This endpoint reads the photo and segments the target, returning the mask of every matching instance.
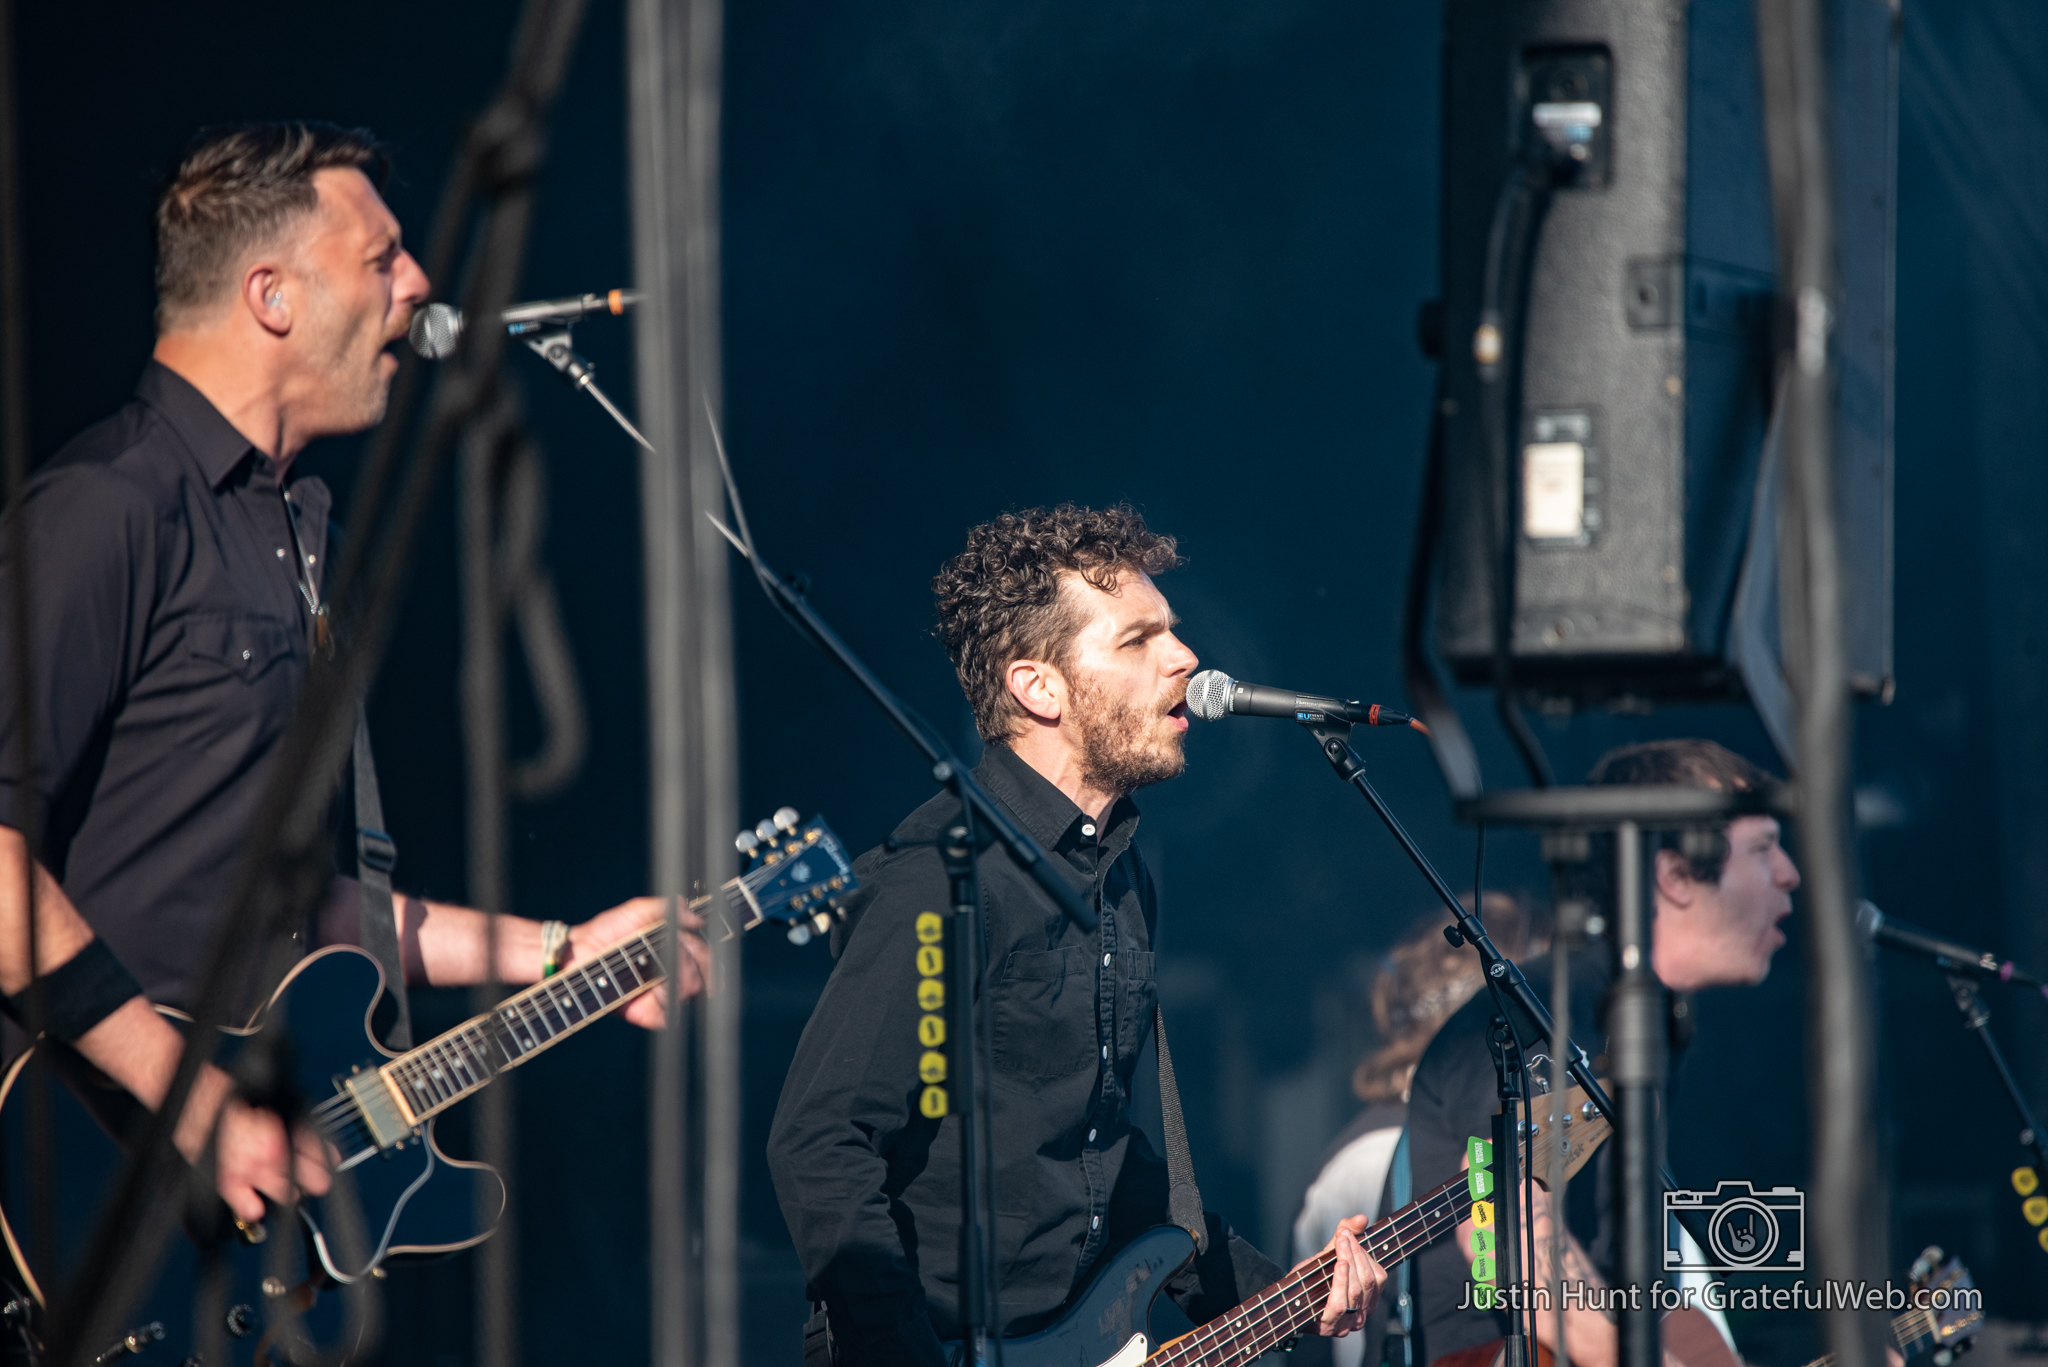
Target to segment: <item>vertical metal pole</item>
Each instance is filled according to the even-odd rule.
[[[1808,967],[1808,1088],[1814,1124],[1812,1227],[1818,1273],[1831,1281],[1869,1283],[1882,1274],[1884,1229],[1875,1142],[1873,1010],[1868,968],[1853,923],[1855,900],[1849,801],[1852,737],[1832,450],[1835,381],[1831,339],[1836,292],[1834,214],[1825,28],[1820,0],[1756,0],[1778,252],[1781,312],[1785,510],[1779,530],[1786,654],[1797,708],[1799,823],[1810,940]],[[1882,1315],[1840,1306],[1827,1311],[1829,1345],[1841,1367],[1877,1367],[1886,1352]]]
[[[1555,1317],[1554,1367],[1570,1367],[1564,1331],[1565,1317],[1563,1301],[1566,1164],[1571,1111],[1565,1105],[1565,1092],[1571,1084],[1567,1069],[1570,1016],[1570,954],[1572,937],[1584,924],[1582,904],[1573,903],[1572,927],[1568,927],[1563,898],[1554,902],[1558,909],[1552,940],[1552,988],[1550,1005],[1553,1021],[1550,1076],[1549,1114],[1545,1122],[1550,1139],[1547,1181],[1550,1222],[1549,1254],[1551,1307]]]
[[[642,456],[654,887],[671,898],[716,886],[734,871],[737,770],[726,549],[704,518],[723,504],[707,409],[720,405],[718,166],[722,0],[629,0],[627,53],[636,283],[647,299],[637,316],[637,398],[642,427],[656,451]],[[651,1052],[650,1139],[652,1230],[653,1358],[656,1367],[739,1367],[739,942],[713,939],[714,992],[684,1009],[676,1006]],[[693,1080],[701,1109],[688,1114]]]
[[[502,995],[497,972],[496,915],[509,910],[508,814],[503,617],[496,567],[496,485],[504,440],[513,429],[511,400],[501,394],[461,437],[458,476],[463,633],[462,688],[467,773],[467,892],[471,905],[492,914],[486,923],[487,977],[471,991],[473,1012],[492,1011]],[[514,1178],[514,1078],[507,1074],[472,1101],[478,1158],[507,1175],[507,1204],[493,1236],[480,1247],[474,1264],[476,1360],[492,1367],[518,1367],[517,1182]]]
[[[1645,911],[1641,829],[1633,821],[1618,824],[1615,837],[1616,931],[1621,970],[1614,1008],[1615,1026],[1610,1045],[1619,1114],[1616,1209],[1621,1213],[1616,1284],[1627,1297],[1618,1315],[1622,1367],[1657,1367],[1660,1361],[1657,1309],[1647,1300],[1659,1260],[1655,1252],[1661,1230],[1660,1166],[1656,1143],[1661,1021],[1659,988],[1650,968],[1650,929]]]

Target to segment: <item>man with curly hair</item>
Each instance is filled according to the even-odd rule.
[[[1197,663],[1152,577],[1181,563],[1172,538],[1152,532],[1133,509],[1063,506],[1004,515],[969,532],[967,547],[935,579],[939,628],[987,747],[976,778],[1072,876],[1101,918],[1095,931],[1078,930],[999,846],[980,859],[986,947],[983,997],[992,1026],[996,1245],[1005,1338],[1045,1328],[1123,1245],[1151,1226],[1169,1223],[1167,1167],[1129,1117],[1134,1068],[1154,1026],[1156,893],[1133,839],[1139,816],[1131,792],[1183,772],[1187,682]],[[798,1047],[770,1135],[770,1163],[815,1309],[806,1340],[806,1363],[940,1365],[960,1335],[958,1118],[920,1113],[916,915],[948,905],[950,886],[931,843],[958,808],[942,793],[895,829],[896,850],[871,850],[856,866],[863,890],[833,944],[839,960]],[[1277,1279],[1281,1270],[1209,1214],[1207,1250],[1164,1287],[1194,1322],[1211,1319]],[[1328,1336],[1359,1328],[1385,1276],[1357,1244],[1358,1217],[1331,1237],[1340,1268],[1318,1327]]]

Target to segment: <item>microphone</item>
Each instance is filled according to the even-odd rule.
[[[551,325],[566,324],[594,313],[621,314],[644,299],[638,291],[615,289],[603,294],[588,294],[514,304],[501,311],[500,321],[514,337]],[[438,302],[425,305],[414,314],[407,337],[414,351],[428,360],[443,360],[453,354],[467,324],[461,311],[447,304]]]
[[[1228,715],[1274,717],[1307,722],[1333,721],[1372,726],[1409,726],[1428,734],[1425,726],[1408,715],[1377,704],[1310,695],[1237,681],[1218,670],[1204,670],[1189,680],[1186,702],[1190,714],[1206,721],[1217,721]]]
[[[1867,899],[1859,903],[1857,921],[1858,932],[1870,941],[1929,959],[1945,971],[1983,977],[1994,977],[2002,981],[2042,988],[2044,996],[2048,996],[2048,987],[2009,960],[2002,960],[1993,954],[1945,940],[1932,933],[1889,918]]]

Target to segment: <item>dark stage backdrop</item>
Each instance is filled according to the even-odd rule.
[[[729,435],[760,543],[777,565],[811,574],[816,604],[911,703],[969,745],[968,715],[929,627],[928,579],[974,520],[1034,502],[1130,500],[1181,540],[1191,564],[1162,582],[1204,662],[1245,677],[1399,702],[1396,631],[1431,383],[1411,322],[1436,280],[1436,7],[931,1],[831,7],[753,0],[729,9],[724,243]],[[1863,712],[1859,759],[1869,891],[1892,913],[2047,961],[2048,730],[2044,730],[2048,371],[2048,18],[2026,0],[1907,7],[1900,148],[1897,703]],[[120,403],[150,346],[149,189],[197,125],[242,116],[316,116],[376,126],[399,152],[392,204],[421,241],[454,133],[500,73],[514,8],[466,0],[287,7],[220,0],[205,7],[29,5],[19,17],[35,454]],[[1345,1079],[1368,1035],[1363,995],[1379,952],[1431,905],[1421,882],[1301,735],[1250,724],[1197,729],[1186,778],[1144,795],[1144,846],[1165,891],[1163,994],[1175,1021],[1195,1152],[1209,1201],[1278,1257],[1301,1184],[1351,1109]],[[514,911],[579,918],[640,890],[648,869],[635,466],[626,442],[540,368],[516,359],[552,470],[548,548],[592,716],[590,761],[567,795],[515,810]],[[643,1039],[613,1025],[522,1070],[518,1103],[527,1361],[645,1356]],[[1882,1051],[1897,1267],[1930,1240],[1966,1253],[2002,1316],[2047,1315],[2041,1252],[2005,1184],[2013,1128],[1930,969],[1884,963]],[[737,602],[745,810],[818,809],[863,848],[930,791],[909,749],[752,596]],[[1799,923],[1764,988],[1706,994],[1671,1145],[1684,1182],[1805,1180],[1801,937]],[[463,895],[453,502],[444,488],[373,711],[405,887]],[[560,110],[524,295],[627,284],[620,7],[596,0]],[[760,937],[746,947],[746,1331],[749,1362],[794,1361],[802,1283],[759,1151],[792,1045],[830,965],[824,950]],[[389,1362],[454,1367],[469,1361],[467,1261],[394,1276]],[[1417,738],[1371,736],[1375,779],[1456,884],[1470,885],[1474,848]],[[1567,775],[1618,741],[1694,732],[1772,759],[1752,718],[1723,709],[1550,720],[1544,739]],[[1812,1357],[1810,1328],[1780,1315],[1737,1326],[1753,1361],[1791,1367]],[[1997,1000],[1998,1024],[2048,1103],[2041,1003]],[[1489,841],[1487,884],[1540,893],[1546,879],[1526,836]],[[597,322],[581,338],[630,408],[627,333]],[[1477,697],[1465,699],[1494,785],[1518,778]],[[346,498],[358,441],[307,455]],[[537,723],[522,694],[515,722],[523,746]],[[457,997],[422,1012],[455,1020]]]

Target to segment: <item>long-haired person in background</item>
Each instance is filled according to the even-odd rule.
[[[1410,1085],[1416,1067],[1441,1025],[1482,988],[1483,980],[1478,960],[1468,949],[1452,947],[1441,932],[1448,919],[1441,910],[1425,914],[1382,959],[1371,988],[1372,1015],[1380,1043],[1357,1064],[1351,1089],[1365,1107],[1336,1137],[1307,1188],[1293,1231],[1295,1257],[1307,1257],[1326,1244],[1341,1220],[1358,1212],[1376,1220],[1402,1205],[1410,1186],[1395,1175],[1407,1156],[1400,1142],[1405,1131]],[[1359,1367],[1382,1343],[1381,1333],[1405,1335],[1409,1277],[1404,1266],[1392,1271],[1393,1295],[1383,1300],[1364,1334],[1329,1342],[1329,1356],[1338,1367]],[[1486,892],[1479,913],[1495,943],[1514,960],[1546,951],[1547,935],[1532,934],[1531,919],[1519,899],[1502,892]],[[1303,1366],[1316,1360],[1317,1345],[1302,1344]],[[1394,1367],[1409,1367],[1400,1355],[1391,1356]]]

